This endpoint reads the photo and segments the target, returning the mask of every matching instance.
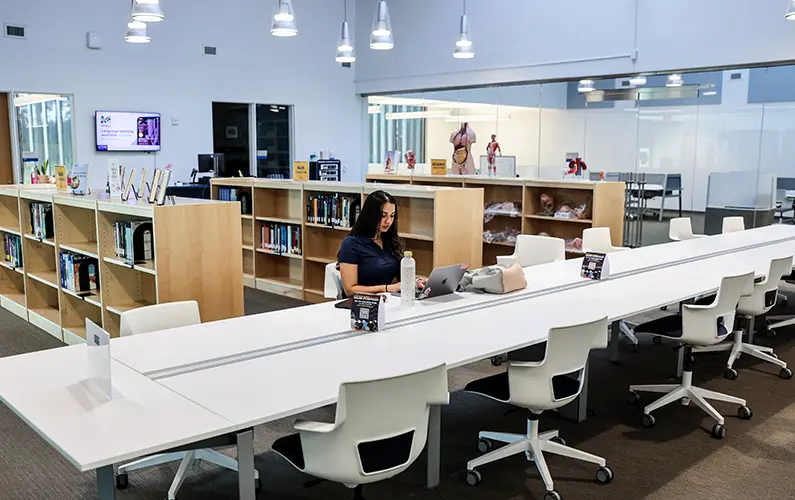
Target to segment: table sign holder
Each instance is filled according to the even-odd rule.
[[[609,263],[607,254],[592,252],[587,252],[584,257],[581,269],[581,277],[594,280],[604,280],[609,278]]]
[[[110,341],[110,334],[86,317],[86,341],[88,372],[87,386],[90,393],[98,400],[110,400],[113,398],[112,393],[111,370]]]
[[[356,293],[353,298],[351,308],[351,327],[353,331],[372,332],[383,331],[385,324],[385,304],[386,296],[379,294],[360,294]]]

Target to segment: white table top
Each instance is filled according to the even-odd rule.
[[[112,361],[111,370],[115,398],[110,401],[98,401],[83,383],[88,376],[87,345],[77,345],[0,359],[0,399],[82,472],[106,465],[135,458],[168,448],[223,434],[233,427],[232,423],[192,402],[118,362]]]
[[[371,334],[364,334],[345,340],[161,379],[160,383],[243,427],[260,424],[335,402],[340,383],[393,376],[445,363],[451,368],[536,343],[545,339],[549,328],[607,317],[613,321],[717,289],[723,276],[755,271],[758,276],[768,272],[771,259],[795,254],[795,240],[784,243],[616,279],[490,308],[488,312],[474,311]],[[258,381],[267,389],[267,396],[251,397],[251,387]],[[230,381],[250,381],[246,383],[230,383]]]
[[[306,342],[333,334],[350,331],[349,311],[334,308],[333,303],[327,303],[243,317],[112,340],[112,357],[139,372],[152,376],[160,376],[169,371],[206,366],[207,360],[223,360],[248,354],[255,356],[257,351],[268,350],[298,342]],[[541,291],[582,284],[586,281],[579,277],[580,258],[524,268],[528,288],[507,296],[479,294],[459,294],[420,301],[412,308],[401,307],[398,297],[389,297],[387,301],[387,326],[392,327],[464,311],[487,304],[497,303],[520,296],[537,294]],[[795,226],[774,225],[747,231],[647,247],[611,254],[610,259],[610,271],[613,276],[741,248],[766,243],[785,238],[795,238]]]

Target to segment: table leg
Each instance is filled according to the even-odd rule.
[[[620,321],[614,321],[610,327],[611,334],[609,348],[609,358],[612,363],[615,363],[619,361],[620,349]]]
[[[239,496],[240,500],[254,500],[256,495],[255,490],[255,475],[254,460],[253,437],[253,429],[246,430],[237,434],[237,450],[238,470]]]
[[[575,400],[559,409],[559,414],[564,418],[579,423],[584,422],[588,417],[587,407],[588,399],[588,390],[589,380],[588,376],[589,370],[587,362],[582,374],[582,389],[579,395]]]
[[[99,497],[100,500],[115,500],[115,474],[113,465],[109,465],[96,469],[97,482]]]
[[[440,462],[441,448],[441,405],[433,405],[430,407],[428,427],[427,448],[426,458],[427,460],[427,489],[433,489],[440,484],[440,470],[441,466]]]

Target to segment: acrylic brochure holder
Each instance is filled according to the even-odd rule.
[[[110,342],[110,334],[86,317],[86,351],[87,371],[88,377],[85,381],[85,385],[91,395],[99,401],[110,401],[113,397],[112,392],[111,369]]]

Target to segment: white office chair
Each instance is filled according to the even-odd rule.
[[[585,229],[582,236],[583,245],[583,252],[590,252],[603,253],[607,254],[630,249],[626,247],[617,247],[612,245],[611,235],[609,227],[598,227]],[[639,342],[637,337],[632,327],[624,320],[620,320],[619,325],[621,333],[632,343],[633,349],[637,349]]]
[[[340,271],[337,268],[337,263],[328,263],[325,268],[324,291],[324,297],[326,298],[339,300],[345,297]]]
[[[532,413],[527,422],[527,431],[523,434],[511,434],[499,432],[479,432],[479,450],[485,454],[467,463],[467,481],[472,487],[480,483],[481,475],[477,467],[519,454],[525,454],[528,460],[534,461],[547,490],[544,500],[560,500],[544,457],[544,452],[600,465],[596,477],[599,482],[608,484],[613,478],[613,473],[606,465],[605,459],[567,446],[558,435],[558,431],[550,431],[539,434],[538,423],[541,412],[559,408],[575,400],[580,393],[590,349],[607,347],[607,317],[589,323],[550,329],[544,357],[541,361],[518,361],[511,359],[505,372],[471,382],[465,387],[466,391],[482,395],[498,401],[529,409]],[[493,442],[507,443],[492,451]]]
[[[274,441],[273,449],[299,470],[324,480],[338,482],[355,489],[354,499],[363,499],[362,485],[384,480],[402,473],[418,458],[427,441],[429,405],[449,404],[446,366],[442,365],[428,370],[378,380],[344,383],[340,386],[334,423],[296,421],[294,428],[299,432]]]
[[[630,385],[630,401],[634,403],[640,400],[638,392],[664,393],[664,396],[644,408],[643,426],[650,427],[656,423],[651,413],[660,408],[675,402],[681,402],[686,405],[692,402],[717,421],[712,430],[712,436],[721,440],[725,435],[724,417],[706,401],[715,400],[739,405],[738,416],[743,419],[751,419],[752,412],[743,399],[692,386],[692,373],[694,361],[692,354],[693,348],[717,344],[727,337],[734,323],[736,307],[742,295],[751,293],[754,276],[753,272],[742,275],[724,277],[716,296],[703,299],[695,304],[684,304],[681,315],[668,316],[636,326],[636,331],[642,331],[659,335],[679,341],[684,347],[684,368],[681,384],[649,385]]]
[[[733,217],[724,217],[722,224],[722,232],[723,234],[736,232],[740,232],[745,230],[744,218],[739,216]]]
[[[669,225],[669,238],[674,241],[681,241],[704,237],[705,235],[693,233],[692,228],[691,219],[688,217],[671,218]]]
[[[732,367],[741,354],[747,354],[780,367],[779,377],[786,379],[791,379],[793,375],[786,362],[779,360],[775,355],[772,348],[755,345],[751,343],[754,329],[754,318],[766,314],[776,303],[780,281],[783,276],[792,272],[793,256],[772,260],[767,276],[762,280],[754,284],[753,291],[751,295],[741,297],[737,309],[737,313],[745,318],[747,326],[748,343],[742,341],[745,331],[741,329],[734,331],[734,338],[732,343],[723,343],[695,350],[699,352],[731,351],[725,373],[726,378],[733,380],[738,377],[738,371]]]
[[[121,316],[120,335],[124,336],[141,334],[174,328],[199,324],[201,323],[199,307],[197,301],[183,301],[153,305],[124,312]],[[237,461],[210,449],[158,454],[119,466],[116,475],[116,487],[124,490],[129,484],[128,472],[159,465],[178,460],[182,460],[168,493],[168,500],[175,500],[176,495],[184,480],[188,470],[196,461],[203,460],[233,471],[239,470]],[[254,470],[257,490],[261,487],[258,471]]]
[[[519,235],[517,238],[514,253],[509,256],[497,256],[497,264],[503,267],[508,268],[517,263],[522,267],[526,267],[536,265],[565,260],[565,240],[560,238],[532,235]]]
[[[795,316],[791,315],[771,315],[766,317],[767,322],[766,329],[766,336],[773,339],[776,335],[776,329],[795,325]],[[793,288],[795,284],[795,272],[791,272],[786,277],[785,275],[779,285],[785,285],[790,292]],[[778,297],[781,301],[782,307],[786,308],[788,303],[787,296],[779,292]]]

